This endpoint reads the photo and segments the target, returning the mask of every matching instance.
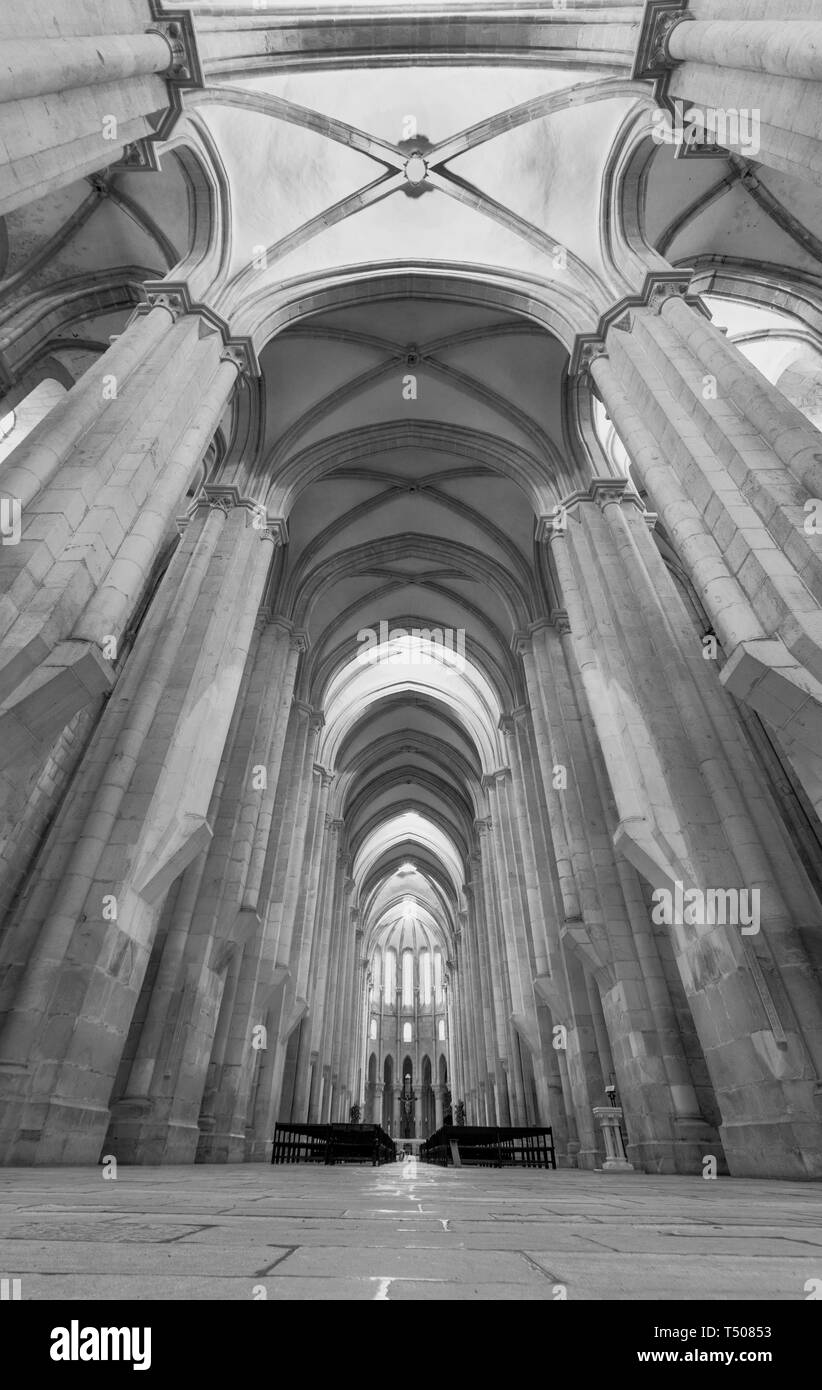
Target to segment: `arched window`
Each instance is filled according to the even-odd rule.
[[[376,1018],[372,1017],[370,1024],[370,1038],[374,1041],[377,1037],[377,1022]]]
[[[434,983],[436,1003],[441,1004],[443,1000],[443,965],[441,952],[437,950],[434,956]]]
[[[404,1007],[412,1007],[414,1000],[414,987],[413,954],[409,949],[402,953],[402,1003]]]
[[[382,976],[383,970],[382,953],[378,947],[374,953],[371,972],[372,976],[374,994],[379,995],[382,984]]]
[[[431,957],[429,951],[422,951],[420,959],[422,990],[422,1003],[427,1006],[430,1002],[431,998]]]
[[[393,950],[386,950],[384,958],[384,992],[387,1004],[393,1004],[396,989],[396,959]]]
[[[406,1022],[403,1026],[403,1033],[402,1035],[404,1043],[410,1043],[412,1040],[412,1026],[410,1022]]]
[[[444,1042],[445,1038],[445,1021],[442,1019],[440,1019],[438,1025],[438,1039]]]

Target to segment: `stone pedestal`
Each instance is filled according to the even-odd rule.
[[[601,1171],[614,1172],[634,1172],[633,1166],[627,1159],[621,1131],[622,1108],[618,1107],[593,1107],[593,1113],[601,1126],[606,1155]]]

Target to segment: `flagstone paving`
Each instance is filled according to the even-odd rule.
[[[806,1282],[822,1278],[822,1187],[815,1183],[605,1174],[570,1171],[441,1170],[411,1159],[381,1168],[241,1165],[180,1167],[119,1167],[116,1179],[103,1179],[103,1168],[0,1169],[0,1277],[20,1280],[21,1299],[52,1300],[161,1299],[528,1300],[807,1299]]]

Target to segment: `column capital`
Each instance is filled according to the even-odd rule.
[[[486,789],[504,782],[511,777],[511,773],[510,768],[504,767],[492,770],[489,774],[484,774],[481,780],[482,787]]]
[[[138,307],[137,314],[144,313],[155,307],[164,307],[171,315],[173,320],[188,314],[198,315],[211,330],[220,334],[223,342],[222,361],[231,361],[240,376],[260,378],[261,370],[258,357],[251,337],[247,335],[232,335],[229,324],[209,305],[193,300],[187,281],[163,279],[143,281],[145,304]]]
[[[544,615],[528,625],[527,629],[514,631],[511,641],[511,648],[517,655],[522,656],[533,650],[533,638],[539,633],[547,629],[554,629],[557,625],[557,616],[564,616],[564,610],[553,609],[549,615]],[[553,522],[553,517],[539,518],[538,529],[538,539],[544,540],[548,538],[540,534],[542,522]],[[516,717],[520,711],[530,710],[530,705],[523,705],[513,712]]]
[[[192,502],[185,516],[177,519],[177,525],[181,534],[199,509],[220,509],[226,515],[235,508],[243,508],[249,513],[246,524],[257,532],[261,538],[270,541],[275,547],[288,544],[287,524],[284,518],[271,517],[259,503],[251,498],[243,496],[234,484],[205,484]]]
[[[317,712],[314,707],[306,702],[294,697],[292,700],[292,708],[309,718],[316,716]]]
[[[108,166],[111,173],[121,172],[159,172],[161,168],[160,160],[157,151],[156,140],[149,136],[144,136],[124,146],[119,159]]]
[[[632,70],[632,80],[649,79],[657,80],[667,75],[677,60],[671,57],[668,46],[671,31],[680,23],[693,17],[687,13],[687,0],[647,0],[641,22]]]
[[[305,639],[305,635],[301,630],[295,629],[293,622],[282,613],[266,613],[266,626],[273,628],[280,628],[291,644]],[[299,649],[304,650],[301,646]]]
[[[163,75],[167,81],[184,88],[201,87],[205,85],[202,67],[198,51],[193,16],[188,9],[169,9],[159,0],[150,0],[150,7],[153,23],[147,27],[146,32],[160,34],[168,44],[170,55],[169,67]]]
[[[576,491],[559,503],[553,514],[539,517],[537,527],[537,540],[541,543],[551,542],[566,535],[569,516],[574,517],[583,503],[594,503],[602,509],[611,504],[635,506],[652,524],[656,523],[656,514],[648,513],[633,484],[626,478],[601,477],[592,479],[587,489]],[[557,609],[552,612],[551,624],[556,625],[555,617],[568,619],[563,610]]]
[[[633,311],[646,308],[657,314],[667,299],[673,296],[680,296],[695,307],[707,313],[698,296],[689,292],[693,271],[673,268],[649,272],[639,293],[626,296],[610,307],[601,317],[595,331],[578,334],[575,339],[568,369],[569,378],[586,375],[597,358],[607,355],[607,335],[611,329],[630,332],[633,326]]]

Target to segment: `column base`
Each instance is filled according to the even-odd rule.
[[[110,1118],[109,1109],[86,1104],[49,1100],[14,1099],[3,1103],[3,1126],[0,1132],[0,1165],[13,1166],[64,1165],[96,1166],[105,1152],[105,1140]]]
[[[257,1162],[262,1163],[270,1163],[273,1150],[273,1138],[268,1140],[246,1139],[244,1161],[251,1163]]]
[[[112,1116],[105,1142],[106,1152],[112,1153],[122,1164],[141,1165],[188,1164],[195,1161],[200,1132],[197,1126],[158,1119],[156,1102],[144,1097],[128,1097],[112,1105]]]
[[[580,1146],[570,1165],[585,1171],[593,1171],[599,1166],[600,1160],[600,1154],[598,1150],[594,1148],[587,1149]],[[562,1166],[558,1158],[558,1165]],[[570,1145],[569,1147],[569,1157],[570,1155]]]
[[[739,1123],[720,1126],[720,1135],[731,1176],[804,1180],[822,1179],[822,1124],[806,1121],[787,1122]]]
[[[243,1132],[215,1131],[209,1132],[201,1132],[196,1152],[195,1162],[213,1164],[242,1163],[246,1161],[246,1137]]]

